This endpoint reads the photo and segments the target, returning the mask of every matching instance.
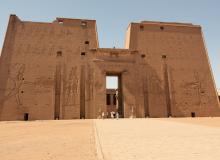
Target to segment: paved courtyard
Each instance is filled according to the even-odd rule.
[[[179,160],[220,160],[220,127],[211,127],[214,126],[208,123],[204,123],[205,125],[199,123],[199,119],[189,119],[191,120],[177,119],[175,122],[175,119],[141,119],[103,120],[96,120],[96,124],[98,132],[104,159],[119,160]],[[204,121],[213,121],[213,125],[217,122],[207,117]],[[217,119],[217,120],[220,125],[220,119]]]
[[[64,121],[66,120],[61,121],[55,120],[57,121],[41,121],[19,122],[0,122],[0,160],[93,160],[97,159],[96,154],[95,142],[93,126],[91,121],[85,120],[87,121],[78,120]]]
[[[112,160],[182,160],[220,160],[220,118],[171,118],[169,119],[124,119],[87,120],[64,120],[56,121],[4,122],[0,122],[0,160],[73,160],[93,160],[97,159]]]

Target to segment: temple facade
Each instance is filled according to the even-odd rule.
[[[127,29],[125,41],[125,46],[123,49],[113,48],[99,48],[97,29],[95,20],[58,18],[51,23],[47,23],[22,21],[15,15],[11,15],[10,17],[0,60],[0,120],[31,120],[64,119],[99,118],[104,113],[113,111],[118,112],[121,118],[135,117],[139,118],[150,117],[197,117],[220,116],[220,107],[217,93],[211,69],[202,31],[201,26],[188,23],[174,23],[143,21],[139,23],[131,23]],[[118,86],[117,90],[110,90],[106,88],[106,76],[118,76]]]

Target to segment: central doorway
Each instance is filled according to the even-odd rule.
[[[121,78],[121,74],[109,73],[107,73],[106,76],[106,105],[107,117],[110,118],[111,116],[111,112],[115,113],[113,114],[119,113],[119,117],[122,118],[124,117],[123,105],[122,96],[122,91]]]

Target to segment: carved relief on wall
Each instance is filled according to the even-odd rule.
[[[192,74],[192,77],[187,79],[190,79],[190,81],[184,82],[182,85],[182,89],[183,87],[184,94],[187,99],[185,103],[185,105],[188,105],[188,102],[192,103],[195,105],[201,106],[206,104],[210,99],[210,96],[206,92],[205,86],[207,82],[205,81],[205,77],[207,74],[206,72],[202,73],[199,73],[199,71],[195,70],[194,71]]]
[[[72,105],[76,104],[76,99],[78,92],[78,86],[79,80],[77,76],[77,67],[72,67],[69,73],[67,78],[64,82],[64,105]]]
[[[12,97],[14,97],[16,98],[16,102],[18,106],[22,105],[22,98],[23,90],[22,92],[21,88],[23,84],[23,80],[25,68],[25,64],[14,64],[9,70],[9,74],[8,89],[5,91],[7,92],[5,98],[3,99],[7,100]]]

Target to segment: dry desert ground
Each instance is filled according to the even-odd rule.
[[[154,118],[149,118],[147,119],[123,119],[75,120],[31,121],[26,122],[20,121],[0,122],[0,160],[97,160],[173,160],[220,160],[220,118]]]

